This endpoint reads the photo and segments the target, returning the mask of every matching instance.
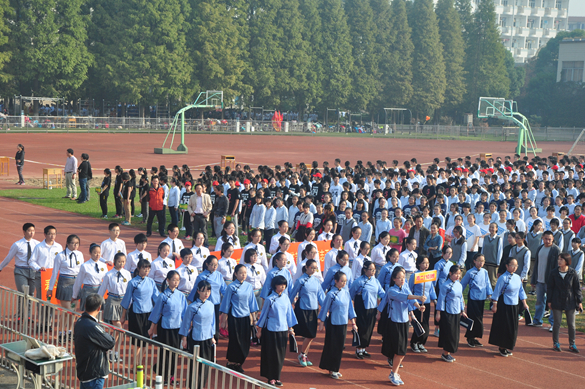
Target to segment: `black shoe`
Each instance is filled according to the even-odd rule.
[[[363,353],[356,350],[355,354],[357,359],[363,360],[364,358]]]
[[[474,343],[476,347],[483,347],[483,344],[481,343],[476,339],[474,339]]]
[[[362,353],[363,357],[367,358],[371,358],[371,353],[370,355],[367,351],[363,351]]]
[[[235,370],[240,373],[244,374],[245,372],[241,364],[236,364],[235,366]]]
[[[393,359],[388,359],[388,363],[391,368],[393,367]],[[399,367],[401,368],[405,368],[404,367],[401,363]]]
[[[153,234],[150,233],[147,233],[146,236],[149,237]]]
[[[473,339],[467,339],[467,344],[469,347],[474,348],[476,347],[475,340]]]
[[[527,295],[536,295],[536,291],[531,291],[527,293],[529,294]]]
[[[550,311],[545,311],[544,315],[542,316],[545,318],[551,317],[550,316]]]

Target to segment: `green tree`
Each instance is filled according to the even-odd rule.
[[[416,17],[412,18],[412,27],[413,33],[412,38],[415,48],[413,58],[413,94],[411,105],[416,113],[420,116],[432,115],[444,102],[446,86],[445,64],[442,52],[443,46],[440,40],[438,23],[436,17],[432,0],[415,0],[413,7]]]
[[[469,33],[472,28],[473,24],[473,12],[471,4],[471,0],[455,0],[455,7],[459,15],[461,26],[464,33],[464,38],[467,43],[469,37]]]
[[[245,46],[241,46],[240,28],[237,24],[235,15],[237,8],[228,8],[225,0],[199,0],[192,2],[192,10],[188,45],[190,53],[194,63],[192,78],[201,91],[208,90],[222,90],[224,94],[224,103],[229,106],[237,96],[251,93],[251,88],[244,83],[244,71],[246,67],[243,51]]]
[[[392,31],[395,37],[389,45],[390,63],[384,68],[387,73],[387,80],[383,94],[387,102],[386,107],[407,107],[413,95],[413,88],[412,81],[413,73],[412,69],[414,46],[411,37],[412,31],[408,23],[406,4],[405,0],[393,0],[392,3],[391,25]]]
[[[373,11],[368,0],[345,0],[345,7],[350,33],[352,48],[352,55],[354,62],[351,75],[352,79],[352,93],[349,101],[351,105],[352,109],[366,110],[377,97],[380,89],[378,64],[379,60],[376,44],[377,27],[374,21]]]
[[[342,0],[322,0],[320,10],[320,14],[322,22],[322,33],[323,45],[321,49],[321,56],[323,64],[324,74],[323,87],[323,95],[322,106],[332,108],[342,108],[347,102],[352,92],[351,83],[351,74],[353,66],[352,50],[351,41],[347,19],[344,12]]]
[[[323,93],[323,85],[322,83],[324,71],[321,59],[321,49],[323,42],[321,28],[321,18],[319,12],[319,0],[299,0],[299,8],[305,25],[302,31],[303,39],[307,44],[307,52],[310,61],[307,70],[306,79],[307,77],[307,87],[303,90],[299,91],[299,100],[302,101],[312,109],[319,105],[321,101]]]
[[[186,0],[129,0],[121,2],[116,0],[98,0],[94,7],[91,48],[96,57],[96,76],[99,81],[109,83],[108,90],[112,93],[109,98],[116,98],[128,102],[147,104],[167,101],[167,99],[186,100],[193,96],[194,90],[191,76],[194,63],[188,54],[186,37],[189,27],[184,17],[190,14],[190,7]]]
[[[0,83],[5,84],[13,77],[7,70],[6,67],[12,55],[11,50],[8,44],[9,40],[10,29],[6,22],[8,18],[13,18],[13,9],[11,8],[8,0],[0,0]]]
[[[88,69],[92,62],[92,57],[86,48],[88,15],[82,12],[84,0],[32,0],[25,2],[12,0],[11,5],[15,12],[11,15],[8,23],[11,27],[10,48],[13,54],[10,63],[10,70],[16,90],[25,95],[57,97],[69,97],[87,78]],[[6,61],[6,55],[1,55],[1,60]]]
[[[377,27],[377,31],[375,45],[375,49],[378,65],[378,79],[379,89],[377,98],[371,103],[372,109],[372,114],[379,112],[384,108],[390,107],[392,98],[390,89],[392,85],[393,66],[397,61],[398,55],[393,53],[391,49],[396,43],[396,39],[392,23],[392,9],[388,0],[370,0],[371,7],[373,12],[374,22]],[[410,32],[407,36],[410,37]]]
[[[480,96],[505,97],[509,95],[510,81],[505,62],[506,50],[501,41],[500,33],[497,25],[494,4],[490,1],[481,1],[475,14],[468,47],[466,60],[467,84],[468,92],[463,107],[464,111],[474,113]]]
[[[465,59],[465,45],[463,39],[460,18],[454,6],[453,0],[439,0],[437,4],[436,13],[438,19],[440,36],[442,44],[444,49],[443,54],[445,60],[446,80],[445,100],[443,108],[449,112],[460,105],[466,92],[464,67]]]
[[[510,51],[506,50],[506,54],[505,61],[506,67],[510,81],[510,89],[507,98],[514,99],[519,96],[521,92],[521,88],[524,86],[526,73],[525,68],[521,66],[516,67],[513,55]]]

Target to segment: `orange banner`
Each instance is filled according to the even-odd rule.
[[[418,284],[428,282],[436,281],[437,277],[437,270],[431,270],[433,271],[428,271],[419,273],[415,273],[415,277],[414,284]]]
[[[243,249],[235,249],[231,257],[231,258],[235,259],[238,264],[242,255]],[[216,257],[219,261],[222,258],[221,253],[221,251],[214,251],[209,253],[212,255]],[[176,263],[182,263],[182,261],[178,262],[177,260]]]
[[[48,301],[46,296],[49,289],[49,285],[53,270],[54,269],[48,269],[41,272],[41,297],[43,301]],[[56,299],[55,295],[57,290],[58,276],[55,283],[51,300],[49,301],[53,304],[59,305],[60,301]]]
[[[322,271],[324,271],[324,266],[325,256],[331,249],[331,239],[326,241],[315,241],[311,242],[317,246],[320,265]],[[298,251],[298,247],[301,242],[294,242],[290,244],[288,252],[293,255],[296,264],[297,262]]]

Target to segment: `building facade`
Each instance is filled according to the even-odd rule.
[[[585,75],[584,71],[585,63],[585,39],[581,38],[579,39],[563,39],[559,45],[559,52],[557,74],[557,82],[585,82]]]

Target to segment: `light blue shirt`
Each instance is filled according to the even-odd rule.
[[[377,309],[382,313],[386,305],[388,307],[388,318],[396,323],[404,323],[408,322],[408,312],[414,310],[414,300],[408,300],[408,296],[412,294],[406,282],[401,288],[396,285],[390,286],[386,292],[385,299],[384,298]]]
[[[435,236],[429,235],[426,239],[423,246],[424,250],[428,252],[430,254],[435,258],[439,257],[442,253],[443,239],[438,232]],[[429,250],[429,247],[437,247],[437,249],[435,250]]]
[[[276,276],[280,275],[284,277],[287,281],[287,287],[283,293],[287,295],[292,290],[293,282],[291,274],[289,270],[285,267],[281,269],[277,268],[278,267],[274,267],[266,274],[266,279],[262,288],[260,295],[261,298],[265,299],[269,296],[272,291],[271,285],[272,281]]]
[[[441,258],[435,265],[433,270],[437,270],[437,279],[434,283],[434,285],[438,285],[439,289],[441,288],[441,284],[446,280],[447,276],[449,273],[450,267],[454,265],[454,263],[450,261],[447,261],[443,258]]]
[[[154,306],[153,301],[158,297],[159,292],[154,280],[148,277],[142,278],[138,276],[129,281],[125,295],[122,300],[121,305],[124,309],[128,310],[131,303],[132,305],[132,309],[134,313],[150,313],[153,309]]]
[[[276,213],[275,222],[277,223],[282,220],[286,220],[288,223],[288,212],[287,208],[283,205],[282,207],[276,208]]]
[[[153,309],[149,317],[150,322],[157,324],[162,317],[161,327],[165,329],[177,329],[181,327],[182,322],[182,318],[188,306],[187,301],[183,293],[182,293],[176,289],[172,292],[169,288],[158,295]]]
[[[385,291],[386,290],[388,289],[391,282],[391,278],[394,267],[398,266],[402,266],[397,263],[395,264],[390,263],[392,262],[387,262],[381,269],[378,275],[378,280]]]
[[[318,317],[324,323],[329,315],[332,325],[347,325],[349,319],[355,319],[356,315],[349,292],[346,288],[340,290],[334,286],[327,294]]]
[[[445,311],[450,314],[458,314],[462,312],[465,308],[463,296],[462,291],[463,291],[461,283],[458,281],[453,282],[452,280],[448,279],[442,283],[441,289],[437,300],[436,311]]]
[[[504,303],[507,305],[516,305],[519,303],[519,299],[524,301],[527,297],[522,285],[522,281],[519,275],[507,272],[499,277],[492,295],[492,300],[497,302],[501,294],[504,296]]]
[[[258,326],[261,328],[266,328],[270,331],[277,332],[287,331],[298,323],[287,295],[283,293],[280,295],[273,293],[265,300],[260,317],[258,321]]]
[[[367,276],[361,275],[358,279],[354,281],[350,289],[350,295],[354,302],[357,295],[361,295],[364,305],[364,309],[372,309],[377,307],[377,298],[384,298],[385,292],[380,283],[375,277],[368,278]]]
[[[392,227],[391,221],[388,219],[386,220],[381,220],[377,221],[376,226],[376,241],[378,241],[379,236],[383,231],[389,232]]]
[[[276,228],[276,210],[273,208],[275,207],[271,207],[265,211],[264,221],[265,225],[264,229],[272,229]]]
[[[222,300],[220,308],[220,312],[227,314],[231,313],[233,317],[238,318],[246,317],[250,315],[250,313],[260,311],[254,293],[253,285],[245,281],[243,282],[236,280],[227,286],[226,292]]]
[[[199,298],[196,301],[189,305],[185,313],[181,327],[179,331],[180,335],[187,337],[190,331],[191,332],[193,341],[202,341],[210,339],[215,336],[215,311],[214,304],[208,299],[203,303]],[[192,323],[192,332],[190,329]]]
[[[300,310],[317,310],[321,304],[322,305],[326,295],[321,287],[320,279],[315,276],[309,276],[305,273],[297,279],[289,296],[291,303],[293,303],[298,294],[298,297],[296,304],[300,304]]]
[[[369,222],[363,223],[365,222],[359,221],[358,225],[361,229],[361,234],[359,238],[359,240],[368,242],[368,244],[371,240],[372,235],[373,231],[373,227],[371,223]]]
[[[427,297],[425,304],[426,303],[430,303],[430,301],[438,299],[437,298],[434,287],[434,282],[429,282],[414,284],[415,274],[417,273],[421,273],[421,271],[417,269],[411,276],[408,282],[408,285],[411,290],[413,295],[421,296],[423,295]],[[421,300],[416,300],[419,304],[423,304]]]
[[[171,187],[169,191],[168,203],[168,207],[178,207],[180,199],[180,190],[176,185],[175,187]]]
[[[203,272],[199,274],[196,280],[193,288],[188,298],[189,301],[195,301],[195,295],[197,292],[198,285],[200,281],[204,280],[208,281],[211,285],[211,294],[209,300],[215,305],[219,305],[221,302],[221,295],[226,293],[227,286],[223,278],[223,276],[219,271],[215,271],[212,273],[205,269]]]
[[[340,271],[346,274],[347,280],[346,284],[344,289],[349,290],[353,282],[353,274],[349,266],[345,266],[341,267],[338,262],[335,265],[328,269],[322,284],[322,289],[325,291],[334,287],[335,283],[334,277],[337,272]]]
[[[468,271],[467,271],[461,282],[462,288],[464,291],[467,285],[469,285],[469,299],[474,300],[485,300],[487,296],[491,296],[493,292],[489,278],[488,271],[482,268],[478,270],[476,267],[474,267]]]

